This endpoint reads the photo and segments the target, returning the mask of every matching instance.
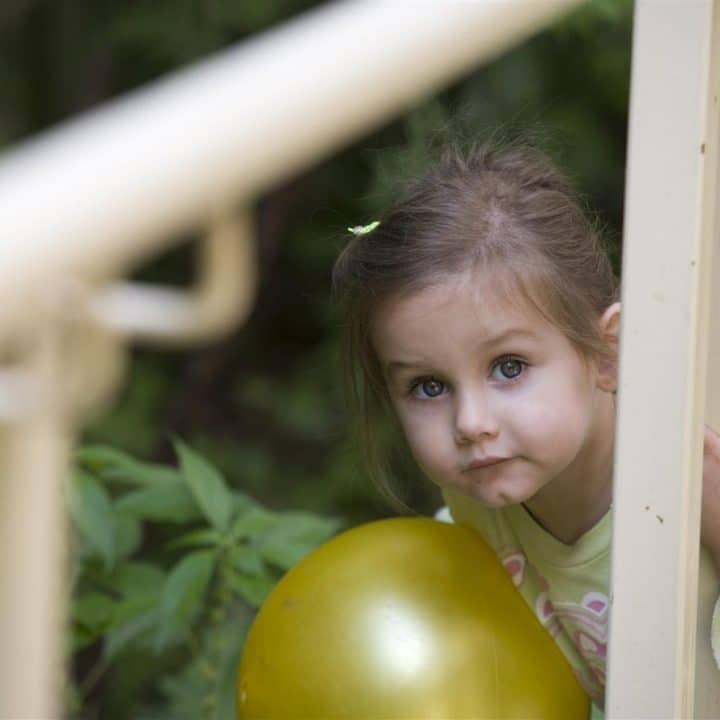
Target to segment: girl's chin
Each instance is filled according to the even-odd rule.
[[[534,493],[527,488],[517,487],[518,486],[509,487],[500,485],[493,487],[491,483],[472,486],[465,493],[485,506],[492,509],[497,509],[526,502],[531,499]]]
[[[490,509],[497,509],[528,502],[538,491],[542,485],[535,476],[514,473],[514,477],[500,476],[488,477],[472,482],[467,482],[467,478],[459,478],[462,482],[435,483],[440,487],[459,493]]]
[[[495,495],[489,496],[483,493],[473,493],[472,497],[489,509],[499,509],[524,502],[523,500],[505,495]]]

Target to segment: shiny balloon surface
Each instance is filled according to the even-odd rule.
[[[322,546],[291,570],[272,592],[256,618],[247,639],[238,678],[238,720],[354,720],[497,719],[573,720],[589,716],[589,701],[564,656],[522,598],[496,556],[477,533],[465,528],[427,519],[391,519],[358,526]]]

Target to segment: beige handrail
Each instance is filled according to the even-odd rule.
[[[178,241],[177,234],[204,225],[207,218],[255,195],[366,132],[481,61],[489,59],[551,21],[561,11],[578,4],[578,0],[511,0],[476,2],[353,0],[328,6],[90,114],[0,158],[0,308],[54,274],[65,271],[96,279],[125,273],[127,267]]]

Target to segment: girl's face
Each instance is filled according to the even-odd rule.
[[[561,331],[542,317],[528,302],[509,303],[493,292],[490,279],[468,274],[455,277],[411,295],[392,299],[378,311],[371,334],[387,384],[388,392],[415,459],[429,478],[441,487],[458,490],[491,507],[524,502],[543,493],[545,498],[583,482],[605,440],[601,437],[600,396],[608,394],[599,387],[599,373],[594,363],[585,360]]]

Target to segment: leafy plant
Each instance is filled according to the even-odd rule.
[[[76,654],[75,683],[70,692],[71,713],[78,718],[103,708],[95,708],[93,690],[119,663],[136,662],[159,669],[136,688],[136,697],[124,698],[129,713],[150,712],[154,718],[220,719],[233,717],[235,674],[245,634],[255,611],[284,572],[339,529],[340,521],[304,512],[273,512],[231,487],[213,465],[181,441],[174,440],[178,468],[144,462],[109,446],[91,445],[79,449],[68,502],[76,537],[73,559],[72,652]],[[86,669],[80,659],[89,653],[93,660]]]

